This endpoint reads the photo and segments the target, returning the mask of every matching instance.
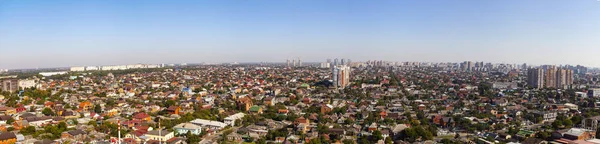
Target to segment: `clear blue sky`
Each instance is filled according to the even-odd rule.
[[[286,58],[301,57],[305,61],[324,61],[328,58],[343,57],[358,61],[378,59],[396,61],[457,62],[466,60],[496,62],[542,64],[581,64],[589,66],[600,66],[600,22],[600,1],[596,0],[365,0],[361,1],[347,0],[332,1],[316,0],[231,0],[190,1],[116,0],[0,0],[0,69],[122,64],[141,63],[250,62],[266,61],[283,62]]]

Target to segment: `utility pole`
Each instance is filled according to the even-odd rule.
[[[121,132],[120,134],[121,124],[119,118],[118,121],[118,142],[116,143],[121,144]]]
[[[159,129],[158,127],[159,133],[159,137],[162,137],[161,131],[162,132],[160,124],[160,118],[159,116],[158,125]],[[159,144],[162,144],[162,138],[159,138]]]

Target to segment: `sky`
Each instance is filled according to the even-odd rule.
[[[0,69],[34,68],[107,65],[145,63],[145,64],[219,62],[283,62],[287,59],[300,57],[304,62],[322,62],[329,58],[348,58],[354,61],[376,60],[399,61],[442,62],[481,61],[499,63],[558,64],[578,64],[600,68],[600,15],[600,0],[360,0],[205,0],[97,0],[0,0]]]

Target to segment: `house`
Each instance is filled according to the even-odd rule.
[[[548,142],[541,139],[535,138],[529,138],[525,139],[522,143],[523,144],[547,144]]]
[[[227,140],[237,142],[241,142],[242,140],[242,136],[238,134],[235,132],[233,133],[232,133],[228,135],[227,136]]]
[[[17,121],[13,122],[12,126],[15,130],[19,130],[24,128],[28,126],[30,126],[28,121],[26,120],[15,120]]]
[[[224,123],[229,124],[227,125],[234,126],[236,121],[237,120],[238,120],[244,117],[246,115],[243,113],[239,113],[232,115],[225,118],[224,119]]]
[[[151,116],[143,112],[139,112],[141,113],[138,113],[133,116],[133,120],[145,121],[147,122],[151,121]]]
[[[323,114],[331,112],[333,110],[333,106],[329,104],[325,104],[321,106],[321,113]]]
[[[12,118],[13,117],[11,117],[7,115],[1,115],[0,118],[0,124],[7,124],[7,121]]]
[[[535,111],[530,112],[535,115],[534,116],[538,117],[542,117],[544,122],[551,122],[555,120],[556,120],[557,114],[557,112],[549,111],[537,111],[533,110]]]
[[[87,133],[85,131],[81,130],[72,130],[70,131],[64,132],[61,134],[61,138],[66,139],[73,139],[77,141],[85,141],[83,140],[87,137]]]
[[[179,135],[183,135],[188,133],[189,132],[193,135],[200,135],[200,134],[202,131],[202,127],[191,123],[182,123],[173,127],[174,131],[175,129],[175,134]]]
[[[274,105],[273,100],[274,102],[274,98],[273,97],[269,97],[264,99],[264,104],[269,106],[273,106]]]
[[[0,144],[13,144],[17,142],[17,137],[14,133],[10,132],[4,132],[6,133],[1,133],[0,136]]]
[[[174,132],[170,132],[166,130],[152,130],[154,131],[150,131],[144,135],[148,138],[148,140],[166,141],[174,137]]]
[[[179,113],[181,109],[181,107],[177,106],[170,106],[167,110],[168,113],[171,114],[175,114],[179,115]]]
[[[535,132],[534,131],[524,130],[520,130],[516,135],[523,138],[532,137],[534,137],[535,136]]]
[[[249,113],[256,114],[262,114],[263,112],[263,111],[262,107],[256,105],[251,107],[250,106]]]
[[[119,109],[115,107],[113,108],[107,109],[105,112],[106,115],[111,117],[119,113]]]
[[[79,109],[82,111],[88,111],[92,109],[93,107],[92,103],[88,101],[83,101],[85,102],[81,102],[79,105]]]
[[[455,122],[454,121],[452,117],[445,117],[441,115],[437,115],[433,117],[433,123],[440,126],[444,128],[451,127],[453,127]]]
[[[252,105],[253,107],[252,99],[250,99],[250,98],[246,96],[247,97],[243,97],[238,99],[237,104],[238,108],[244,111],[248,111],[249,110]]]
[[[11,107],[0,107],[0,112],[4,113],[6,115],[13,115],[17,113],[16,109]]]
[[[596,133],[597,132],[589,130],[578,128],[572,128],[563,134],[563,138],[570,140],[587,140],[595,137]]]
[[[307,119],[302,116],[298,118],[294,121],[295,126],[296,125],[301,124],[305,124],[309,125],[310,124],[310,120]]]

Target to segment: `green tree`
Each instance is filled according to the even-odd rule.
[[[382,139],[383,139],[383,137],[381,131],[377,130],[375,130],[372,134],[374,141],[378,141]]]
[[[573,124],[578,125],[576,124],[581,124],[582,118],[582,116],[578,115],[576,115],[572,117],[571,117],[570,121],[571,120]]]
[[[554,129],[558,129],[562,127],[563,125],[562,121],[559,120],[555,120],[552,124],[552,126]]]
[[[551,133],[546,131],[541,131],[540,133],[539,131],[537,135],[536,133],[536,137],[544,140],[548,140],[551,136]]]
[[[567,119],[563,121],[563,125],[566,127],[571,128],[569,127],[573,127],[573,123],[572,120],[568,119]]]
[[[191,132],[192,131],[188,131],[186,134],[186,138],[187,138],[186,142],[191,144],[192,143],[196,143],[200,142],[200,137],[198,136],[193,135]]]
[[[261,139],[258,139],[254,142],[257,144],[266,144],[266,140],[263,138],[259,138]]]
[[[165,102],[165,106],[167,107],[174,106],[176,103],[176,101],[172,100],[168,100]]]
[[[11,125],[13,124],[14,120],[11,116],[7,121],[6,124]]]
[[[97,103],[94,107],[94,112],[99,114],[102,113],[102,109],[100,105],[98,104]]]
[[[54,114],[54,112],[49,108],[45,108],[42,110],[42,114],[43,114],[47,116],[55,115]]]

